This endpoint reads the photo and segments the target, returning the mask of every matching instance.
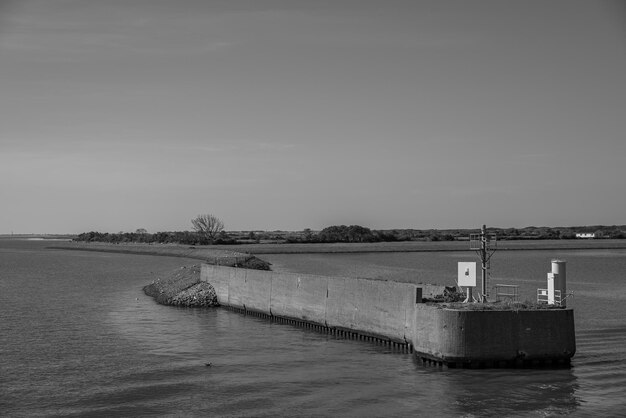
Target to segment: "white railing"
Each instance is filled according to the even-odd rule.
[[[548,304],[549,302],[548,293],[548,289],[537,289],[537,303],[543,303]],[[561,306],[562,302],[562,298],[561,291],[559,290],[554,290],[554,305],[559,306]]]

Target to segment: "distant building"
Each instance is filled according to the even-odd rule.
[[[591,239],[595,238],[595,233],[576,233],[576,238]]]

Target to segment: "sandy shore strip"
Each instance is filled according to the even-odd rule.
[[[230,249],[222,249],[209,246],[193,246],[173,244],[153,244],[131,243],[121,243],[117,244],[93,242],[94,243],[76,242],[62,242],[64,243],[53,244],[48,247],[52,249],[119,253],[128,254],[146,255],[180,257],[201,260],[210,264],[266,270],[270,270],[270,263],[260,259],[251,254]]]

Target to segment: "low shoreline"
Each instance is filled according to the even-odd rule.
[[[47,248],[58,250],[89,251],[141,255],[162,256],[177,257],[200,260],[210,264],[266,270],[270,270],[271,264],[249,253],[234,251],[231,249],[223,249],[206,246],[189,246],[174,244],[159,244],[125,243],[116,244],[104,243],[66,242],[62,244],[54,244]]]
[[[221,263],[230,260],[243,258],[266,254],[320,254],[353,253],[410,252],[452,252],[473,251],[469,249],[470,241],[437,241],[433,242],[423,241],[384,242],[368,243],[268,243],[229,245],[192,246],[176,244],[121,243],[117,244],[94,242],[71,242],[52,244],[48,248],[91,251],[100,251],[135,254],[173,256],[189,258]],[[509,240],[497,241],[496,250],[501,251],[523,251],[546,250],[554,251],[597,250],[605,250],[626,249],[626,240],[611,240],[607,239],[585,240]]]

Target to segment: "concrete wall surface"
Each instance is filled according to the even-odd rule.
[[[455,310],[435,307],[427,305],[416,305],[414,338],[412,342],[416,351],[424,355],[450,362],[568,359],[574,355],[576,349],[573,310],[563,309],[511,311],[499,311]]]
[[[416,285],[413,284],[365,279],[339,278],[328,280],[328,294],[326,318],[328,326],[364,331],[375,336],[384,336],[398,341],[411,340],[409,335],[412,331],[412,319],[415,302],[415,293]]]
[[[288,275],[275,273],[272,277],[272,283],[271,302],[270,307],[272,315],[299,319],[324,325],[326,325],[326,317],[328,285],[329,277],[310,275]]]
[[[302,320],[330,327],[351,330],[377,337],[387,338],[399,342],[406,342],[412,339],[416,285],[407,283],[355,278],[330,277],[243,269],[202,264],[201,279],[210,283],[214,286],[220,304],[269,314],[282,317]]]

